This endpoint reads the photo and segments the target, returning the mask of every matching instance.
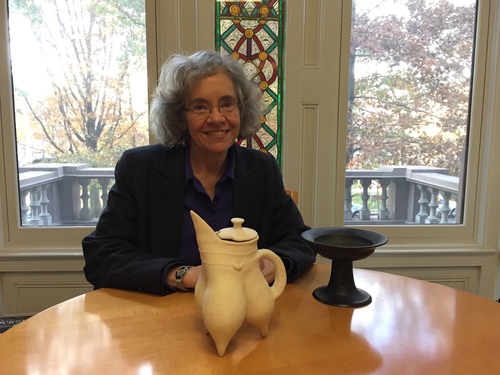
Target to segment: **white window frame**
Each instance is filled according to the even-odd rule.
[[[289,1],[287,17],[288,27],[286,40],[292,39],[296,48],[292,50],[286,45],[285,68],[285,92],[284,161],[285,183],[288,188],[299,190],[299,204],[307,204],[301,207],[305,219],[311,226],[343,226],[346,134],[351,11],[352,0],[334,2],[314,0],[310,1]],[[397,226],[367,225],[362,227],[384,233],[390,240],[384,248],[394,250],[421,248],[446,249],[459,249],[498,248],[498,225],[489,219],[496,215],[491,206],[498,206],[500,202],[491,181],[498,181],[497,177],[489,172],[495,162],[493,145],[499,141],[495,126],[499,98],[494,83],[500,79],[496,59],[499,50],[498,31],[500,18],[497,1],[479,0],[478,23],[471,111],[470,156],[468,161],[464,224],[450,225],[415,225]],[[304,51],[317,52],[313,59],[305,55]],[[320,25],[315,28],[308,25],[316,22]],[[333,87],[339,90],[325,90],[324,87]]]

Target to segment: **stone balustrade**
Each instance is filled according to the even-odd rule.
[[[385,166],[377,170],[346,170],[346,177],[344,199],[344,220],[346,224],[376,225],[375,224],[390,225],[425,224],[449,224],[461,222],[461,201],[460,178],[448,175],[448,169],[427,167],[399,167]],[[353,209],[353,197],[357,194],[360,190],[361,204],[359,208]],[[375,210],[373,204],[369,207],[370,200],[374,201],[378,204]],[[359,181],[358,188],[352,186],[355,181]],[[370,194],[370,189],[375,190],[375,194]],[[449,204],[454,201],[454,208]]]
[[[114,168],[90,168],[88,164],[35,164],[30,166],[19,168],[19,179],[22,226],[39,226],[58,225],[70,226],[95,225],[102,209],[107,204],[108,191],[114,181]]]
[[[449,176],[447,169],[426,167],[383,167],[378,170],[346,170],[344,217],[345,224],[354,225],[383,224],[387,225],[410,224],[446,224],[460,222],[460,186],[458,177]],[[22,226],[74,226],[95,225],[102,209],[106,205],[109,189],[114,181],[114,168],[90,168],[88,164],[35,164],[30,166],[19,168],[20,203],[22,222]],[[359,209],[353,210],[353,198],[356,194],[360,196],[361,202]],[[454,207],[450,206],[451,201],[456,202]]]

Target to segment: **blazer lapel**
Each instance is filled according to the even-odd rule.
[[[178,256],[181,244],[184,201],[185,161],[184,147],[175,147],[165,150],[162,156],[161,162],[157,171],[152,173],[150,177],[150,188],[149,203],[151,208],[150,215],[151,239],[151,244],[153,252],[159,254],[164,254],[170,256]],[[170,242],[171,246],[167,247]]]
[[[240,146],[235,146],[236,155],[235,176],[233,194],[233,217],[242,217],[245,221],[244,225],[255,229],[257,227],[259,216],[261,209],[255,202],[263,202],[264,186],[263,180],[264,172],[258,169],[254,162],[245,151],[240,148]]]

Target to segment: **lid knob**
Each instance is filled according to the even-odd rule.
[[[230,240],[239,242],[248,241],[252,240],[258,237],[258,235],[256,231],[250,228],[247,228],[242,226],[244,219],[240,218],[232,218],[231,221],[233,223],[233,227],[225,228],[221,229],[218,233],[218,236],[222,239],[226,240]]]

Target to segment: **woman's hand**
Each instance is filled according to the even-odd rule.
[[[199,266],[194,266],[189,268],[187,272],[184,276],[182,282],[185,288],[194,289],[196,285],[198,279],[201,273],[202,267],[201,265]],[[274,281],[275,277],[275,267],[273,263],[267,259],[261,259],[259,262],[260,269],[266,281],[270,284]],[[178,266],[170,271],[167,275],[167,282],[172,288],[176,288],[175,274],[178,268]]]
[[[260,269],[264,277],[268,283],[269,284],[270,284],[274,281],[275,277],[275,267],[273,263],[270,260],[266,259],[260,259],[259,263]]]

